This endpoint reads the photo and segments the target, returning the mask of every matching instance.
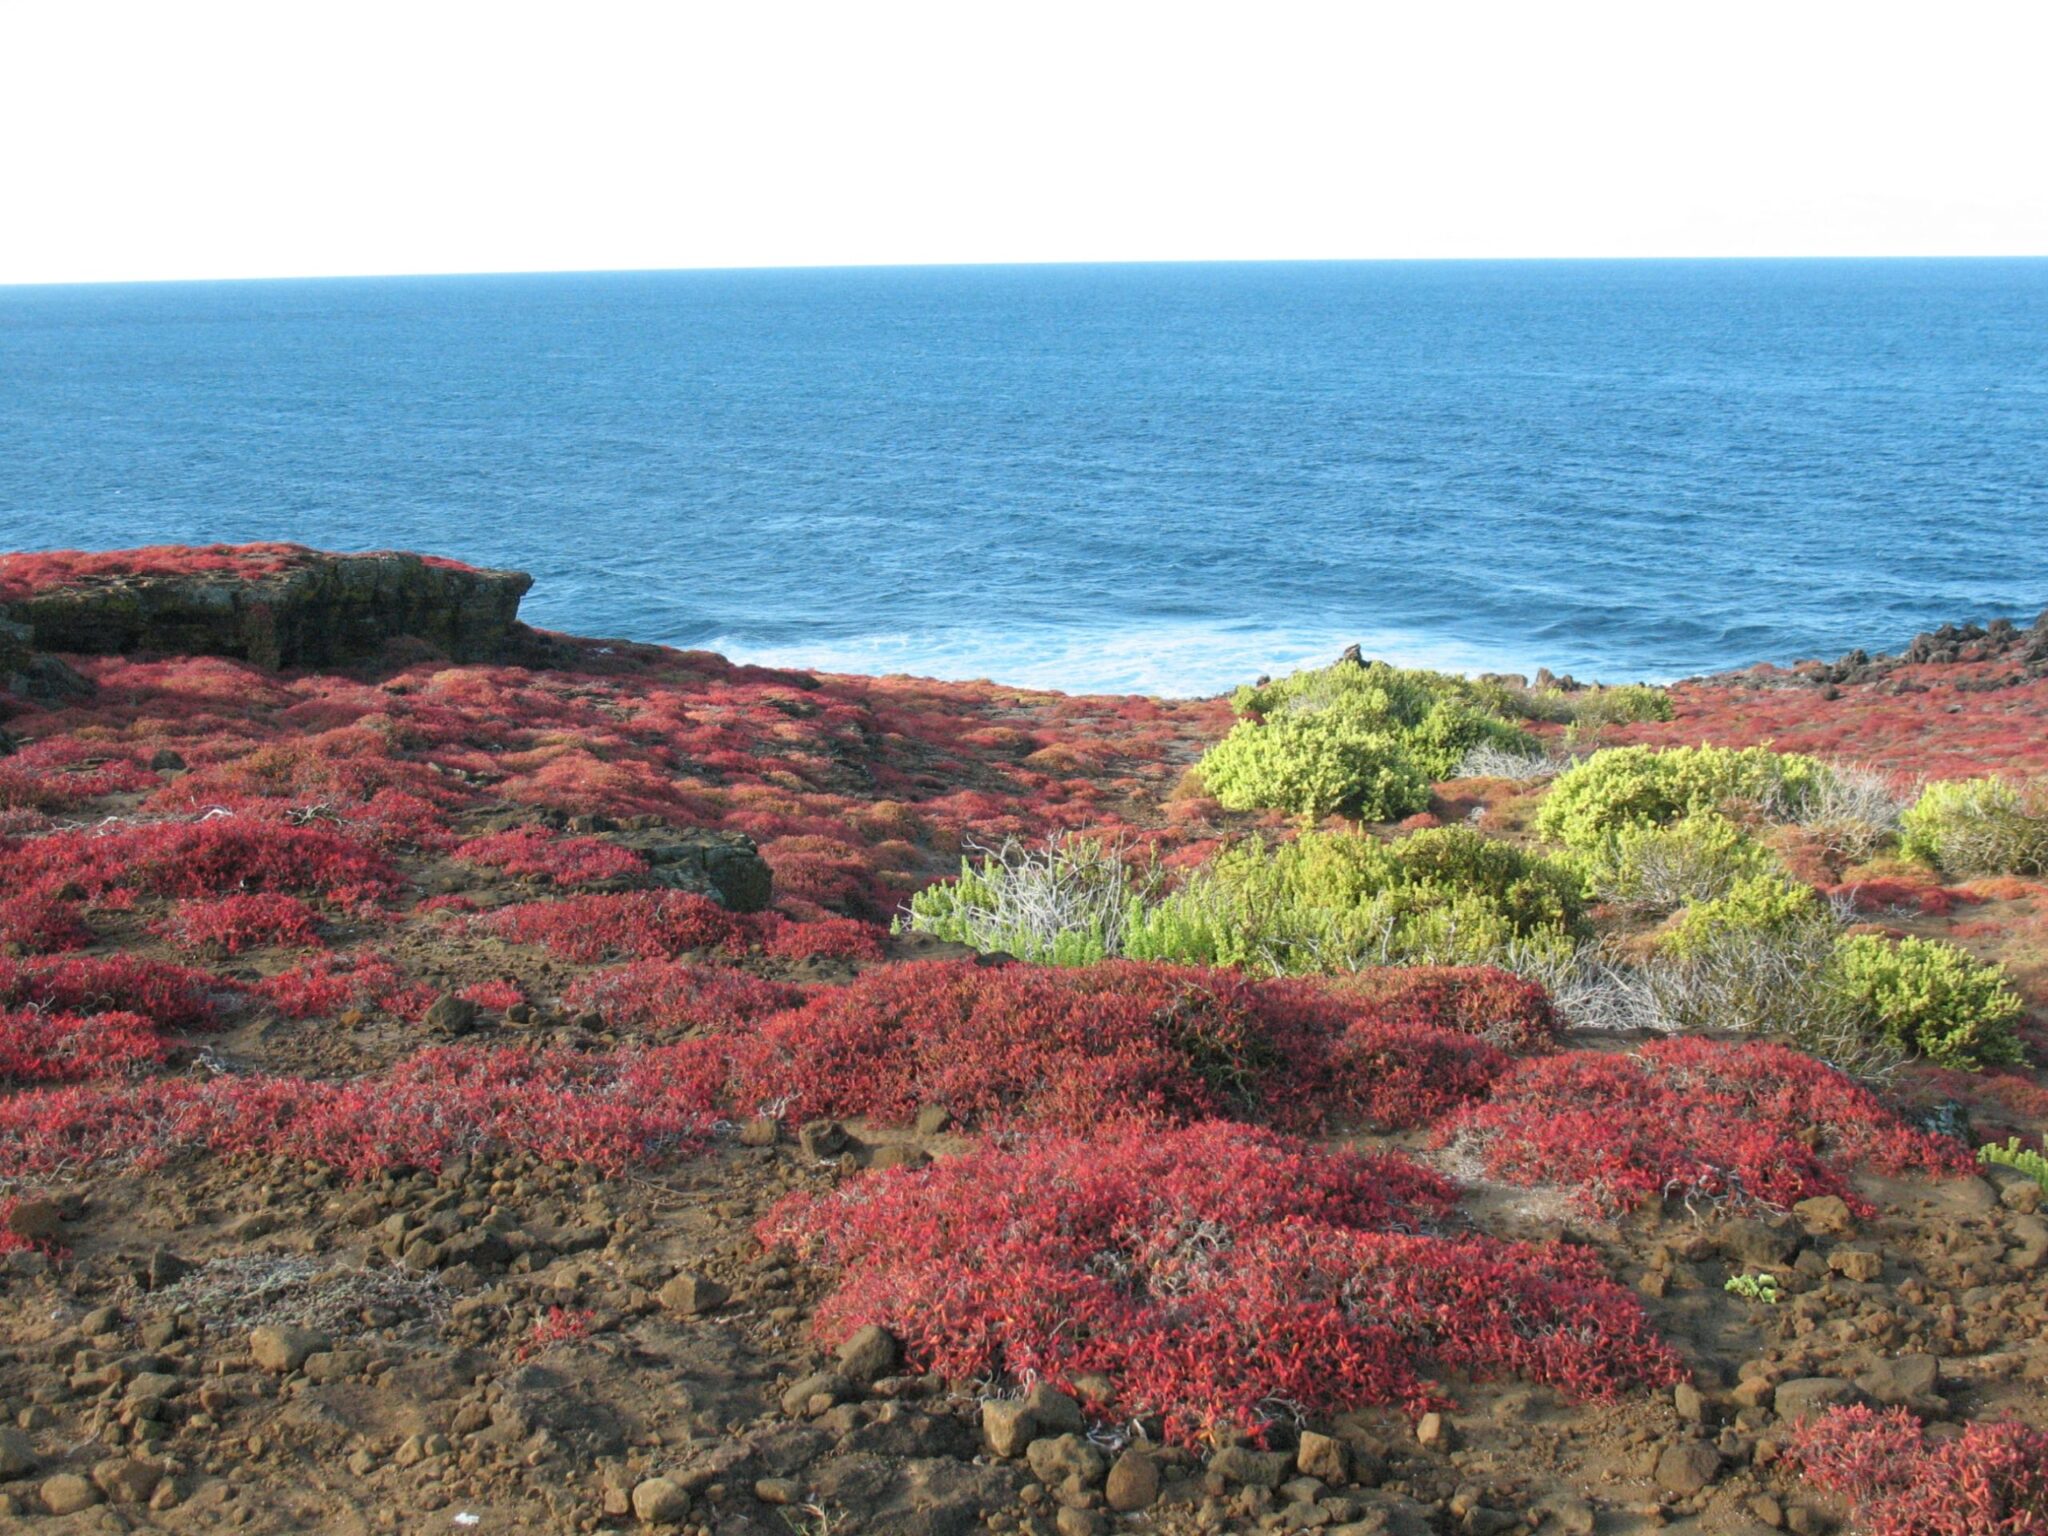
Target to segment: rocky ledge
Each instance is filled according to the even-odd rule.
[[[36,570],[0,572],[0,613],[10,675],[33,678],[30,652],[85,654],[209,654],[247,661],[270,670],[340,665],[376,654],[391,638],[424,640],[460,663],[495,659],[530,634],[517,621],[519,603],[533,581],[525,572],[479,569],[407,553],[333,554],[288,548],[286,553],[258,562],[137,563],[132,569],[56,571],[46,585],[33,580]],[[38,557],[9,557],[27,565]]]

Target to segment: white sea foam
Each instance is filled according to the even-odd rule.
[[[1329,663],[1348,645],[1357,643],[1365,655],[1399,664],[1458,672],[1533,671],[1536,663],[1467,645],[1393,631],[1290,631],[1186,624],[1113,630],[1085,629],[999,633],[969,631],[872,634],[787,645],[755,645],[738,636],[720,636],[701,645],[741,663],[871,675],[904,674],[950,680],[986,679],[1007,685],[1089,693],[1200,697],[1225,692],[1258,676]]]

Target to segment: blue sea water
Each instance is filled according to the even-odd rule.
[[[335,548],[412,547],[535,572],[527,616],[548,627],[716,648],[738,658],[1095,689],[1200,694],[1362,641],[1370,654],[1451,667],[1659,679],[1748,662],[1890,646],[1944,619],[2033,614],[2048,603],[2048,260],[1290,264],[831,270],[350,280],[0,289],[0,548],[111,547],[145,542],[286,539]]]

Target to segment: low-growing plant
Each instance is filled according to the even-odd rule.
[[[1608,726],[1648,721],[1668,722],[1674,718],[1674,708],[1667,692],[1661,688],[1645,684],[1621,684],[1587,688],[1576,692],[1555,694],[1569,709],[1571,723],[1582,730],[1597,729]]]
[[[1776,1277],[1769,1273],[1754,1273],[1730,1276],[1724,1283],[1724,1292],[1741,1298],[1775,1306],[1781,1301],[1783,1293]]]
[[[1778,808],[1783,816],[1814,836],[1822,848],[1847,863],[1865,862],[1892,844],[1900,835],[1905,804],[1894,787],[1891,776],[1879,770],[1857,764],[1829,763],[1825,773],[1792,803]]]
[[[1944,780],[1930,783],[1901,819],[1901,850],[1950,873],[1961,875],[2048,875],[2048,777],[2022,780],[1988,777],[1962,780]]]
[[[321,943],[315,911],[299,898],[273,892],[181,901],[155,930],[180,949],[232,956],[250,948],[267,946],[314,947]]]
[[[1478,1023],[1483,1014],[1460,1015],[1457,989],[1445,988],[1433,1018],[1422,996],[1403,997],[1399,1011],[1304,979],[1253,979],[1234,972],[1115,961],[1074,969],[936,961],[899,964],[868,971],[846,985],[818,990],[799,1008],[725,1033],[709,1044],[723,1056],[727,1101],[738,1110],[787,1103],[806,1117],[858,1115],[899,1122],[936,1103],[968,1123],[1080,1130],[1113,1120],[1187,1121],[1220,1114],[1305,1128],[1333,1125],[1409,1126],[1483,1094],[1508,1059],[1462,1022]]]
[[[567,888],[643,874],[647,863],[638,853],[600,838],[562,835],[542,826],[527,825],[468,839],[455,848],[456,858],[494,868],[514,876]]]
[[[667,960],[641,961],[579,977],[563,994],[565,1008],[596,1011],[610,1030],[630,1029],[666,1034],[740,1028],[803,1003],[802,989],[722,967],[698,967]]]
[[[1971,1069],[2024,1059],[2016,1028],[2025,1007],[2001,965],[1978,961],[1953,945],[1913,936],[1894,941],[1881,935],[1865,934],[1844,937],[1837,946],[1832,972],[1842,992],[1888,1042],[1941,1066]]]
[[[1597,751],[1559,776],[1538,807],[1536,826],[1542,835],[1579,851],[1597,850],[1606,839],[1630,827],[1666,826],[1685,817],[1720,812],[1733,806],[1782,807],[1800,803],[1822,780],[1828,770],[1817,759],[1797,754],[1781,754],[1764,747],[1733,749],[1708,746],[1677,748],[1626,746]]]
[[[1090,1410],[1123,1420],[1157,1414],[1170,1441],[1193,1445],[1231,1428],[1261,1436],[1280,1411],[1324,1417],[1379,1403],[1421,1411],[1443,1400],[1425,1372],[1524,1377],[1584,1397],[1679,1379],[1678,1357],[1655,1336],[1639,1306],[1585,1250],[1418,1232],[1450,1209],[1456,1191],[1442,1178],[1393,1154],[1333,1153],[1239,1125],[1208,1125],[982,1147],[929,1168],[872,1174],[825,1194],[792,1196],[760,1223],[760,1239],[837,1270],[837,1286],[819,1307],[813,1326],[828,1345],[871,1323],[897,1335],[913,1367],[947,1377],[1022,1383],[1035,1378],[1069,1390],[1089,1374],[1108,1379],[1109,1401]]]
[[[51,954],[85,948],[93,942],[94,933],[81,915],[75,903],[32,890],[0,901],[0,952],[27,955]]]
[[[122,954],[102,956],[73,955],[12,961],[0,956],[0,1008],[28,1007],[70,1014],[129,1013],[140,1015],[163,1030],[202,1029],[219,1023],[219,999],[236,991],[236,984],[194,968]]]
[[[0,1011],[0,1083],[19,1084],[75,1082],[131,1074],[163,1060],[166,1045],[152,1021],[128,1012],[107,1012],[85,1015],[24,1008]]]
[[[2048,1536],[2048,1431],[2015,1422],[1970,1422],[1946,1437],[1932,1437],[1907,1409],[1853,1405],[1831,1409],[1798,1427],[1785,1454],[1790,1464],[1817,1487],[1844,1498],[1864,1536]]]
[[[1968,1166],[1959,1148],[1907,1125],[1849,1077],[1795,1050],[1762,1042],[1729,1043],[1686,1037],[1653,1042],[1634,1054],[1575,1052],[1525,1061],[1497,1085],[1487,1100],[1456,1112],[1437,1129],[1438,1141],[1477,1158],[1490,1176],[1520,1185],[1564,1184],[1587,1209],[1612,1215],[1655,1199],[1722,1200],[1782,1208],[1816,1195],[1836,1195],[1864,1209],[1846,1175],[1853,1164],[1892,1174],[1914,1169],[1948,1174]]]
[[[1157,871],[1134,871],[1123,849],[1087,838],[1056,833],[1037,849],[1011,838],[976,861],[963,859],[958,880],[935,884],[911,897],[907,924],[913,931],[1042,964],[1080,965],[1123,954],[1125,924],[1160,884]]]
[[[2048,1158],[2039,1150],[2023,1146],[2019,1138],[2015,1135],[2003,1144],[1990,1144],[1980,1147],[1976,1156],[1981,1164],[2004,1166],[2018,1171],[2048,1191]]]

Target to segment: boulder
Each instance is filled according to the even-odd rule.
[[[691,1495],[675,1482],[665,1477],[652,1477],[635,1484],[630,1495],[634,1516],[644,1524],[657,1525],[678,1523],[688,1514],[691,1503]]]
[[[314,1331],[286,1325],[265,1325],[252,1330],[249,1339],[250,1354],[259,1368],[281,1375],[299,1369],[311,1354],[331,1349],[331,1342],[327,1336]]]
[[[1104,1498],[1111,1510],[1121,1513],[1131,1513],[1149,1508],[1157,1499],[1160,1483],[1158,1465],[1151,1457],[1137,1450],[1125,1450],[1110,1466],[1105,1483]]]

